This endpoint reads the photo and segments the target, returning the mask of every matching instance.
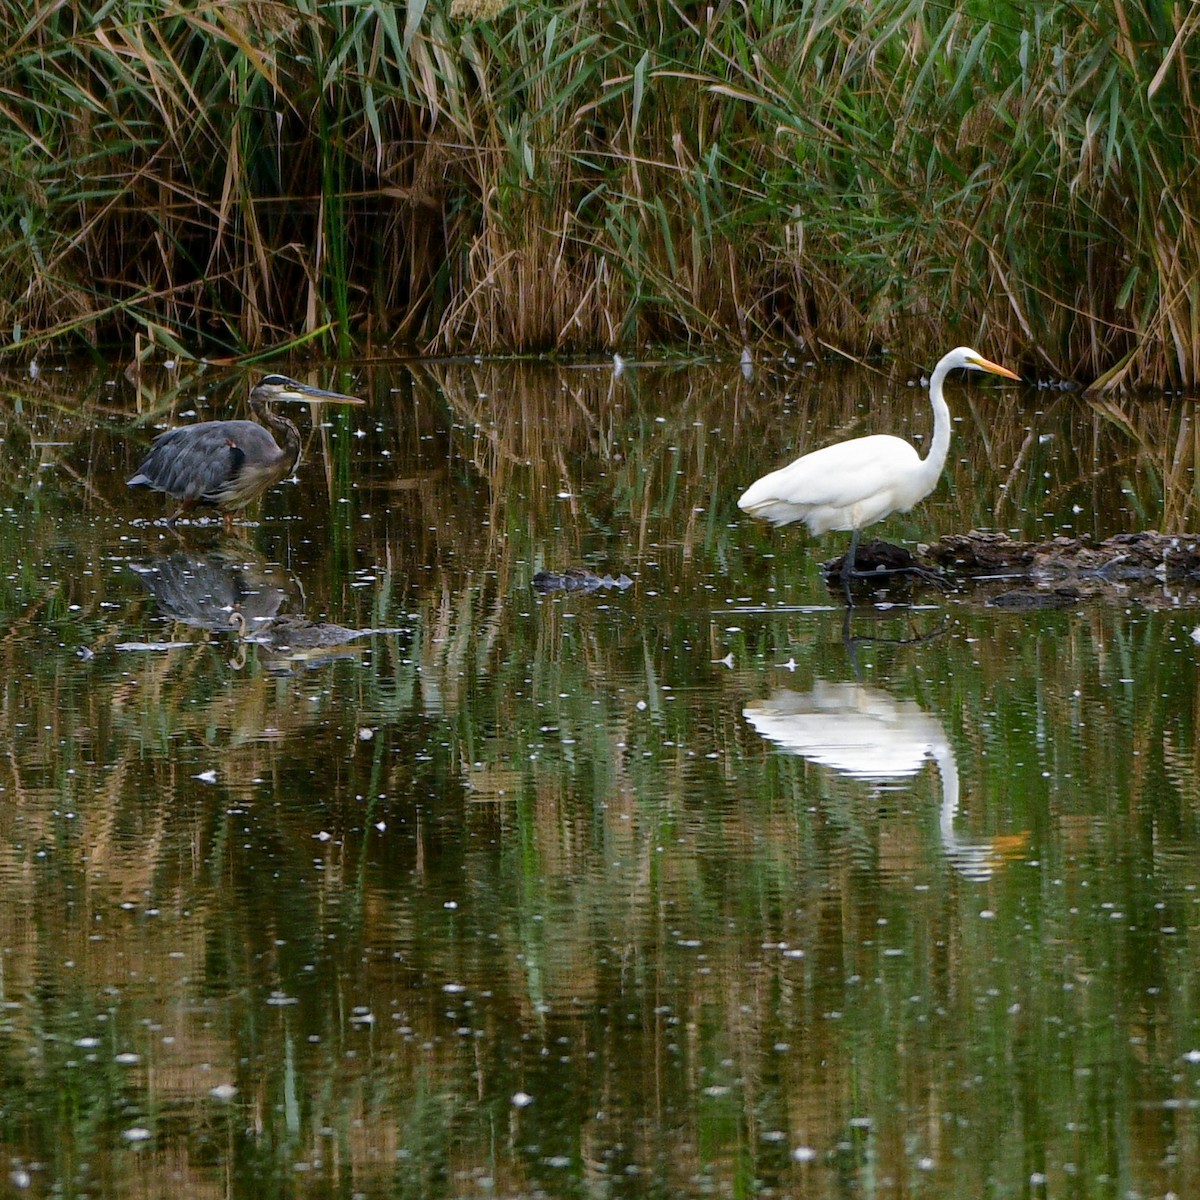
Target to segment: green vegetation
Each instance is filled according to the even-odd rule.
[[[0,60],[0,321],[8,349],[133,341],[175,352],[238,353],[320,333],[338,352],[574,350],[656,343],[736,346],[761,341],[864,353],[903,342],[925,356],[969,335],[1006,359],[1111,385],[1193,383],[1200,377],[1200,244],[1192,148],[1200,143],[1200,111],[1193,98],[1200,9],[1153,0],[1065,3],[761,0],[700,6],[667,0],[519,4],[480,20],[481,6],[442,0],[162,4],[89,0],[13,0]]]

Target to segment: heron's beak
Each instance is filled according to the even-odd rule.
[[[321,403],[334,403],[360,405],[367,403],[364,399],[295,382],[274,394],[272,398],[279,401],[301,401]]]
[[[974,364],[979,369],[1015,380],[1020,380],[1020,376],[1002,365],[980,357],[974,360]]]
[[[366,401],[361,398],[308,385],[281,375],[273,375],[267,377],[252,387],[251,395],[264,402],[290,402],[297,401],[315,403],[334,403],[354,405],[366,404]]]

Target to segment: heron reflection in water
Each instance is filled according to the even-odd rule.
[[[300,611],[305,603],[302,588],[292,572],[249,553],[244,543],[230,538],[230,545],[214,547],[202,553],[178,552],[143,562],[133,562],[129,565],[157,603],[162,616],[199,628],[223,632],[228,630],[231,612],[240,611],[246,619],[258,622],[275,619],[285,611]]]
[[[954,829],[960,803],[960,786],[955,755],[942,723],[913,702],[898,700],[881,690],[855,683],[837,683],[818,680],[807,694],[780,688],[764,699],[747,704],[742,713],[755,731],[785,751],[852,777],[877,784],[913,777],[929,758],[937,764],[942,794],[939,816],[939,835],[946,858],[961,875],[976,882],[990,878],[1008,853],[1018,850],[1024,841],[1023,835],[984,842],[965,841]]]
[[[255,645],[262,651],[264,666],[275,673],[289,672],[298,664],[313,666],[333,658],[355,655],[356,651],[349,643],[377,635],[411,633],[406,627],[387,627],[355,629],[324,621],[314,621],[297,614],[287,614],[271,618],[255,618],[251,622],[241,610],[235,610],[227,617],[227,627],[236,633],[241,653],[234,665],[240,666],[244,660],[244,650],[249,645]]]
[[[301,438],[296,424],[269,408],[271,402],[300,401],[357,405],[365,403],[361,398],[313,387],[274,373],[263,378],[250,389],[250,410],[262,424],[245,420],[210,421],[169,430],[159,435],[127,485],[163,492],[179,501],[178,509],[167,519],[170,526],[181,516],[200,506],[213,506],[222,514],[226,529],[231,529],[234,516],[295,470],[301,455]],[[283,442],[279,445],[268,430],[273,431]]]
[[[301,661],[313,664],[335,656],[346,643],[376,635],[410,633],[408,626],[356,629],[322,621],[313,621],[303,616],[304,594],[297,578],[283,567],[249,554],[243,544],[232,539],[199,555],[182,551],[130,566],[156,601],[162,616],[210,632],[231,634],[239,651],[230,664],[239,668],[244,665],[246,646],[258,645],[267,668],[277,672]]]

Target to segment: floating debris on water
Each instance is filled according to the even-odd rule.
[[[585,593],[601,589],[615,589],[624,591],[633,585],[633,580],[624,573],[614,578],[610,573],[602,576],[584,568],[567,568],[563,573],[540,571],[534,575],[531,584],[534,589],[541,592],[564,591],[580,591]]]

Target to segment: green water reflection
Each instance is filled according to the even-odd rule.
[[[783,366],[744,378],[737,366],[612,370],[459,363],[365,368],[353,381],[372,404],[311,433],[299,484],[275,489],[256,524],[230,539],[213,523],[165,531],[156,500],[122,485],[157,423],[229,414],[245,380],[168,374],[154,381],[51,372],[6,380],[0,523],[3,758],[0,762],[0,1164],[14,1192],[36,1195],[693,1196],[1187,1196],[1200,1194],[1200,915],[1195,610],[1172,593],[1112,594],[1053,613],[996,611],[963,593],[843,621],[815,567],[843,544],[746,524],[734,506],[741,486],[806,443],[873,429],[926,433],[924,401],[904,380]],[[1074,396],[959,387],[952,464],[936,497],[881,530],[897,541],[990,526],[1030,535],[1184,527],[1195,517],[1190,406],[1093,406]],[[233,604],[252,620],[283,614],[385,633],[301,649],[239,638],[227,621]],[[630,575],[631,589],[538,596],[532,574],[574,564]]]

